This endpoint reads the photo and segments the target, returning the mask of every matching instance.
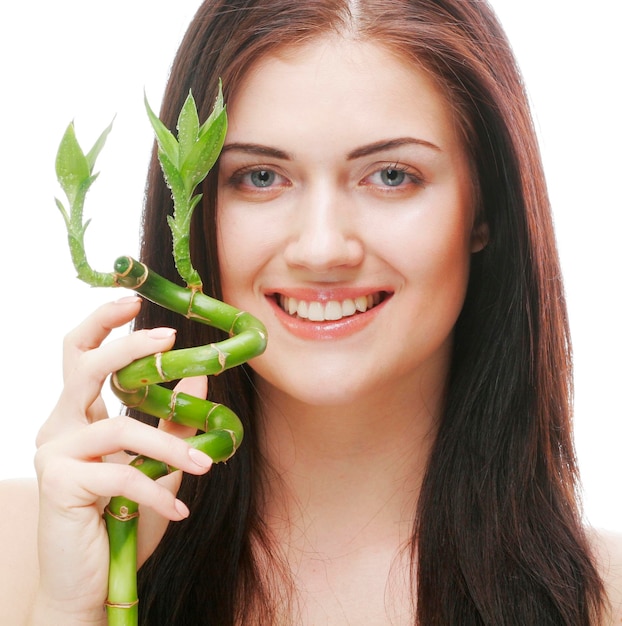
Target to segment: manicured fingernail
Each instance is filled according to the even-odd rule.
[[[177,499],[175,501],[175,508],[178,513],[181,517],[185,519],[189,516],[190,512],[188,508],[181,500]]]
[[[193,462],[197,465],[202,468],[210,468],[213,463],[212,459],[208,455],[201,451],[195,448],[191,447],[188,453]]]
[[[163,327],[157,327],[159,328],[150,329],[147,334],[150,338],[157,339],[165,339],[169,338],[175,334],[176,330],[171,328]]]
[[[138,302],[142,300],[139,296],[134,295],[130,295],[118,299],[118,300],[114,301],[115,304],[132,304]]]

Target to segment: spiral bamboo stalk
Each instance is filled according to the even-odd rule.
[[[125,405],[154,416],[196,428],[202,433],[186,441],[206,453],[216,462],[225,461],[235,453],[243,438],[243,428],[237,416],[227,407],[168,389],[159,384],[191,376],[216,374],[254,358],[266,349],[267,334],[264,325],[252,315],[202,293],[202,280],[191,262],[189,247],[191,215],[202,197],[193,192],[213,166],[223,145],[228,123],[220,89],[207,121],[200,125],[194,100],[190,92],[177,121],[177,139],[153,113],[145,97],[145,105],[158,142],[158,154],[163,173],[173,195],[174,213],[167,219],[173,236],[173,254],[178,272],[187,285],[183,288],[158,275],[141,262],[127,256],[117,258],[112,273],[95,272],[88,263],[84,245],[84,234],[89,223],[83,221],[83,210],[86,194],[97,177],[92,170],[112,126],[106,129],[89,152],[84,154],[77,141],[73,124],[69,126],[61,142],[56,161],[57,177],[68,199],[69,212],[57,198],[56,203],[65,221],[72,261],[80,279],[93,286],[125,287],[160,305],[195,321],[215,327],[229,334],[228,338],[213,344],[160,353],[137,360],[111,375],[111,388]],[[104,514],[110,545],[109,583],[106,607],[109,626],[134,626],[138,625],[137,552],[138,504],[121,496],[111,498]],[[139,456],[130,464],[154,480],[176,469],[157,460]]]

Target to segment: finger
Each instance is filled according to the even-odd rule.
[[[48,511],[52,508],[63,512],[67,519],[76,515],[83,517],[88,507],[95,506],[101,512],[110,497],[121,496],[157,511],[161,515],[172,520],[179,520],[187,516],[187,507],[179,502],[174,493],[158,482],[150,479],[133,466],[102,463],[86,463],[73,459],[57,457],[48,462],[39,464],[38,479],[41,493],[45,495],[45,506]]]
[[[65,377],[74,370],[81,354],[98,347],[109,335],[112,330],[120,327],[132,320],[137,315],[143,300],[137,296],[126,296],[114,302],[106,303],[97,309],[78,326],[66,335],[64,342],[64,349],[63,372]]]
[[[89,423],[102,420],[108,418],[108,411],[104,400],[100,394],[89,408],[86,416]]]
[[[64,437],[50,443],[48,451],[40,450],[39,455],[45,459],[45,455],[64,458],[68,457],[83,461],[99,461],[104,457],[125,449],[134,450],[140,454],[157,459],[168,465],[193,474],[203,474],[210,469],[212,462],[209,456],[193,448],[185,441],[169,434],[126,416],[98,422],[75,430]]]
[[[183,379],[179,381],[175,387],[175,392],[181,392],[204,400],[207,396],[208,383],[206,376],[197,376]],[[162,430],[179,438],[186,438],[196,434],[197,429],[179,424],[168,420],[160,420],[158,427]]]
[[[174,345],[176,330],[168,328],[158,328],[147,330],[141,330],[103,345],[97,349],[85,352],[80,356],[78,365],[68,377],[57,406],[59,412],[69,414],[77,412],[83,422],[88,410],[99,395],[104,382],[109,374],[120,369],[135,360],[153,354],[171,349]]]
[[[160,329],[142,330],[84,353],[80,356],[80,364],[68,378],[60,397],[51,415],[41,428],[37,436],[37,447],[78,425],[88,424],[92,418],[101,419],[108,416],[99,395],[103,384],[110,372],[117,370],[138,358],[170,349],[174,343],[175,331],[171,329]]]
[[[190,377],[180,380],[175,387],[175,392],[181,392],[204,400],[207,396],[208,383],[207,376],[198,376],[196,377]],[[158,428],[162,431],[181,439],[185,439],[194,435],[199,431],[195,428],[176,423],[170,420],[162,419],[158,421]],[[126,464],[136,457],[130,455],[125,452],[119,452],[112,455],[106,455],[106,461]],[[176,478],[168,489],[176,493],[179,487],[178,481]]]
[[[187,506],[177,498],[174,493],[158,482],[149,478],[130,465],[107,464],[84,464],[81,470],[81,478],[87,486],[87,500],[103,497],[111,498],[117,496],[122,496],[131,500],[142,506],[148,506],[164,517],[174,521],[186,518],[189,513]]]

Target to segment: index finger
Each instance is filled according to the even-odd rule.
[[[134,294],[105,304],[99,307],[80,324],[66,335],[63,344],[63,376],[65,381],[74,369],[81,355],[85,352],[99,347],[110,334],[112,330],[118,328],[131,321],[139,312],[142,299]]]

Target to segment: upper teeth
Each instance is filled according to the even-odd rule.
[[[298,315],[298,317],[318,322],[325,321],[336,321],[346,317],[354,315],[357,312],[364,312],[376,305],[380,302],[380,294],[376,293],[340,301],[332,300],[325,303],[317,301],[311,301],[299,300],[295,298],[281,295],[279,297],[280,306],[291,315]]]

